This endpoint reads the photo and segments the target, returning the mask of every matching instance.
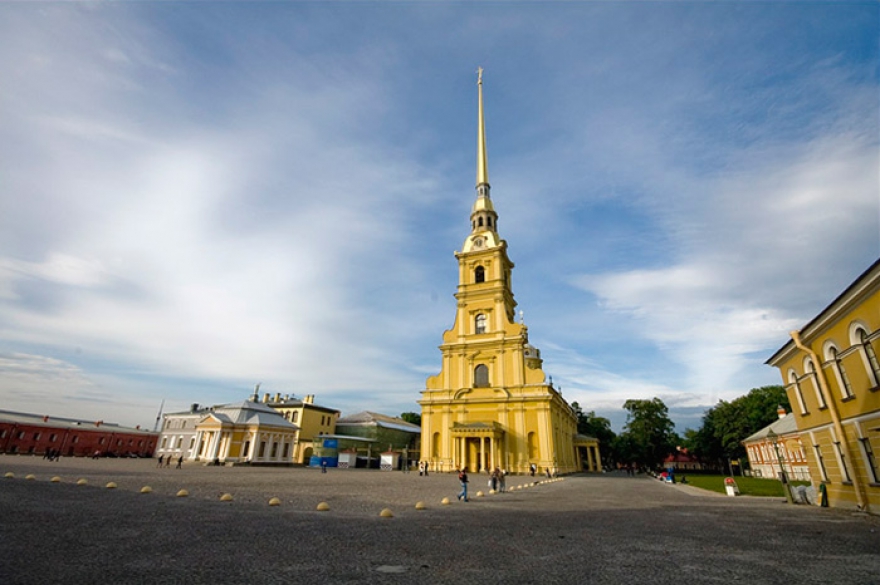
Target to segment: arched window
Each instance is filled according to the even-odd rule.
[[[809,414],[806,407],[801,388],[798,381],[796,372],[793,370],[789,370],[789,382],[793,388],[796,399],[802,415]]]
[[[817,396],[818,404],[820,409],[825,409],[827,406],[824,396],[819,385],[815,368],[815,365],[811,358],[806,358],[804,364],[806,373],[809,375]]]
[[[483,217],[479,217],[478,220],[478,225],[479,227],[483,227],[484,224]]]
[[[478,314],[475,318],[475,334],[481,334],[486,332],[486,315],[482,314]]]
[[[849,399],[853,397],[852,387],[847,375],[845,368],[839,356],[838,350],[833,344],[829,343],[826,347],[825,356],[830,363],[835,374],[835,377],[843,399]]]
[[[475,366],[474,373],[474,387],[489,387],[489,371],[487,366],[483,364]]]
[[[492,219],[493,218],[489,217],[487,219],[487,226],[491,228],[492,226]]]
[[[485,269],[481,266],[477,266],[474,271],[474,279],[475,283],[481,283],[485,282]]]
[[[861,347],[861,351],[866,362],[867,369],[872,387],[877,387],[880,383],[880,364],[867,332],[864,328],[859,327],[857,330],[858,341]]]

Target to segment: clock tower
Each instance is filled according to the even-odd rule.
[[[473,472],[498,468],[526,474],[532,465],[564,473],[585,469],[598,470],[599,460],[598,441],[576,434],[576,418],[571,408],[544,374],[539,350],[529,343],[527,327],[516,319],[511,277],[514,264],[508,257],[507,244],[498,234],[498,216],[490,196],[484,120],[482,68],[478,72],[478,120],[476,197],[470,216],[470,232],[456,256],[459,267],[459,282],[456,294],[457,305],[454,326],[443,334],[441,373],[429,378],[422,394],[422,459],[435,471],[449,471],[463,467]]]

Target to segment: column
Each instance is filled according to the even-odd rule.
[[[194,460],[198,460],[200,454],[201,443],[203,434],[202,431],[197,431],[195,436],[195,440],[193,448],[192,448],[188,459]]]
[[[494,437],[489,437],[489,450],[490,456],[489,467],[490,471],[495,469],[496,465],[496,449],[497,445],[495,444]]]
[[[224,446],[222,452],[221,459],[225,461],[229,457],[230,448],[232,440],[232,433],[230,433]]]
[[[222,435],[222,431],[218,430],[219,431],[213,431],[213,440],[211,444],[210,451],[209,460],[213,462],[215,458],[217,458],[219,449],[220,439]]]
[[[485,467],[485,437],[480,437],[480,453],[479,457],[480,463],[479,463],[477,471],[482,471]]]

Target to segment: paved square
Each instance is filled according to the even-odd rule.
[[[151,460],[73,459],[51,462],[32,457],[0,456],[0,584],[88,583],[537,583],[880,583],[880,519],[839,510],[785,505],[781,499],[729,498],[649,479],[610,475],[572,476],[561,481],[497,495],[475,497],[477,490],[488,491],[485,476],[471,475],[471,503],[456,502],[458,483],[455,475],[346,470],[275,469],[188,466],[157,469]],[[507,488],[527,483],[531,478],[511,476]],[[384,507],[393,511],[394,518],[378,517]],[[315,511],[322,500],[331,506],[328,512]],[[223,492],[233,494],[232,502],[220,502]],[[427,510],[415,510],[417,500],[427,503]],[[281,506],[268,506],[271,497],[279,497]],[[439,503],[444,496],[452,501],[447,507]],[[16,474],[14,479],[1,478],[7,471]],[[189,497],[175,497],[185,487]],[[153,493],[139,493],[148,484]],[[117,489],[103,487],[112,480]],[[75,485],[81,477],[89,484]]]

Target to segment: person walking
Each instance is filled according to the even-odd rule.
[[[160,455],[158,459],[158,463],[157,467],[160,468],[162,467],[164,458],[164,455]]]
[[[466,471],[466,467],[462,467],[459,473],[458,478],[460,482],[462,490],[458,495],[458,500],[463,500],[468,503],[468,494],[467,490],[468,486],[468,476]]]
[[[176,467],[177,469],[181,469],[182,468],[182,464],[183,458],[182,454],[178,457]]]

